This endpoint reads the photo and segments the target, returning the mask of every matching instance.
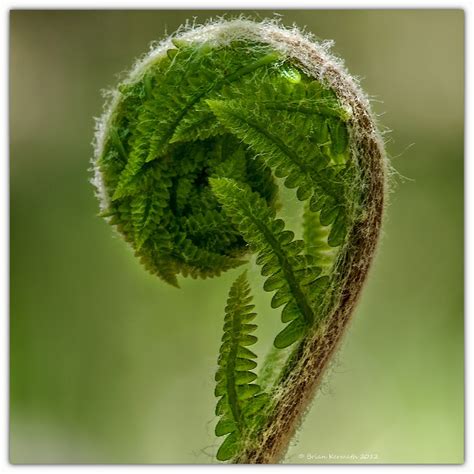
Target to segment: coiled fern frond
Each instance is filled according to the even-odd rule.
[[[255,340],[250,291],[245,275],[238,278],[230,290],[225,316],[224,333],[216,377],[217,415],[221,417],[216,427],[217,436],[226,436],[216,458],[238,462],[273,462],[280,459],[343,333],[359,295],[375,250],[381,222],[385,184],[385,166],[383,145],[364,94],[338,61],[328,54],[327,46],[318,44],[296,30],[286,30],[273,22],[257,23],[240,19],[192,28],[167,39],[140,61],[112,95],[111,103],[98,125],[93,177],[101,203],[102,215],[121,233],[146,268],[171,285],[178,286],[178,276],[213,277],[246,263],[253,254],[265,280],[263,290],[273,292],[271,306],[281,309],[283,327],[274,340],[275,351],[288,348],[285,357],[270,356],[260,372],[268,390],[261,391],[257,381],[255,356],[247,347]],[[297,239],[280,214],[279,188],[294,189],[294,200],[302,203],[303,239]]]

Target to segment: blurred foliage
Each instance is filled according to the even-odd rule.
[[[146,273],[126,246],[97,215],[98,207],[88,180],[94,117],[101,114],[103,99],[99,90],[116,83],[116,72],[124,70],[155,41],[190,18],[200,22],[223,12],[199,11],[12,11],[10,32],[11,240],[11,424],[10,459],[16,463],[210,463],[218,444],[212,432],[215,424],[213,385],[226,293],[238,270],[211,281],[184,280],[179,291]],[[371,276],[343,347],[285,461],[297,463],[340,462],[334,456],[360,456],[342,462],[429,463],[458,463],[463,461],[463,191],[464,13],[460,10],[312,11],[281,11],[283,24],[304,26],[322,39],[335,39],[334,51],[345,59],[350,71],[361,78],[386,131],[387,146],[396,170],[382,244]],[[257,350],[261,358],[279,328],[262,291],[255,300],[262,320]],[[253,18],[273,17],[274,11],[247,12]],[[249,276],[256,283],[259,272],[253,265]]]

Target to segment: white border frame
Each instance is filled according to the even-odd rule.
[[[419,0],[415,1],[405,0],[391,1],[377,0],[353,1],[329,0],[276,0],[272,1],[254,0],[227,1],[197,0],[166,0],[162,1],[144,0],[100,0],[86,0],[69,2],[62,0],[39,1],[3,0],[0,6],[3,14],[0,19],[0,62],[2,66],[0,78],[0,104],[4,105],[0,118],[2,152],[0,156],[1,191],[0,196],[0,261],[4,262],[0,274],[1,330],[0,369],[2,373],[0,380],[0,472],[20,471],[53,472],[61,473],[69,471],[93,473],[117,469],[124,473],[133,472],[137,469],[158,469],[162,472],[174,472],[186,469],[235,469],[254,473],[258,469],[306,469],[329,470],[335,474],[350,469],[378,472],[396,472],[401,469],[404,473],[441,471],[474,472],[474,463],[471,458],[472,454],[471,432],[473,417],[468,401],[473,395],[473,351],[470,347],[473,337],[473,325],[469,318],[474,300],[472,283],[473,255],[468,244],[474,236],[473,220],[474,188],[470,189],[469,184],[474,184],[474,168],[472,164],[472,140],[473,132],[471,116],[473,103],[468,78],[472,78],[472,67],[471,56],[473,48],[472,15],[474,4],[469,0],[437,1]],[[141,9],[186,10],[230,10],[291,9],[295,10],[316,9],[448,9],[463,9],[465,13],[465,188],[465,464],[458,465],[349,465],[250,466],[195,465],[191,466],[171,465],[26,465],[10,465],[8,460],[9,438],[9,131],[8,127],[9,119],[9,13],[11,9],[90,9],[137,10]]]

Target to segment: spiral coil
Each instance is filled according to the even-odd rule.
[[[228,177],[245,183],[272,207],[276,205],[278,188],[274,176],[285,177],[287,187],[298,187],[298,199],[333,199],[322,219],[325,225],[332,223],[341,206],[331,195],[331,188],[338,180],[336,175],[347,159],[347,113],[330,89],[309,77],[286,57],[265,43],[235,38],[227,41],[189,41],[174,38],[172,46],[141,69],[138,77],[119,85],[115,103],[107,124],[102,152],[97,161],[101,182],[105,190],[107,206],[103,213],[131,245],[147,269],[173,285],[177,285],[176,274],[204,277],[213,276],[241,264],[249,246],[225,214],[209,187],[209,177]],[[272,147],[285,149],[299,165],[299,174],[272,155]],[[233,128],[229,122],[247,118],[262,136],[252,141],[252,130]],[[318,185],[330,195],[312,195],[312,185]],[[304,152],[292,153],[302,142],[306,145]],[[285,138],[292,131],[294,135],[289,144]],[[302,176],[311,167],[312,176]]]

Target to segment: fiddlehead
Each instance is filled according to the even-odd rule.
[[[281,319],[285,326],[274,339],[275,351],[290,347],[284,358],[271,356],[261,373],[269,393],[251,393],[252,403],[238,395],[249,389],[255,363],[250,355],[240,358],[255,326],[248,324],[248,286],[243,276],[236,281],[229,294],[215,395],[220,398],[216,413],[222,417],[216,428],[216,435],[227,435],[217,457],[242,462],[276,462],[284,453],[290,439],[350,318],[373,256],[381,222],[385,183],[384,149],[364,95],[338,62],[322,47],[294,30],[287,31],[272,23],[237,20],[194,28],[165,41],[143,59],[114,93],[111,103],[98,126],[94,180],[101,200],[102,214],[125,238],[147,269],[174,286],[178,286],[177,275],[208,278],[243,264],[253,252],[265,281],[263,290],[273,292],[272,307],[282,307]],[[298,240],[279,215],[278,186],[295,189],[295,200],[303,202],[303,240]],[[257,404],[253,397],[266,401],[264,410],[254,410]],[[278,360],[281,367],[268,368]]]

